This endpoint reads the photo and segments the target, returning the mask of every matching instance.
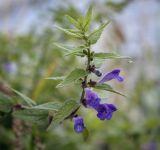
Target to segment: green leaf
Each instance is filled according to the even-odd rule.
[[[0,111],[5,112],[7,113],[11,111],[12,105],[12,101],[10,97],[6,95],[4,95],[4,94],[0,92]]]
[[[22,98],[21,100],[23,100],[28,106],[32,106],[36,105],[36,102],[31,99],[23,94],[14,89],[12,89],[13,91],[14,92]]]
[[[71,47],[57,43],[54,43],[54,45],[61,49],[66,50],[64,51],[69,51],[74,48],[72,47]]]
[[[110,22],[109,20],[108,22],[99,27],[99,28],[90,34],[89,37],[88,37],[91,44],[95,44],[98,40],[99,39],[101,34],[103,30]]]
[[[85,54],[83,52],[84,47],[76,47],[78,48],[66,46],[55,43],[56,46],[64,50],[65,50],[65,56],[74,55],[81,56],[85,56]]]
[[[65,54],[65,56],[73,55],[80,56],[85,56],[85,55],[82,51],[81,49],[76,49],[78,50],[74,50]]]
[[[77,28],[80,29],[79,23],[73,18],[71,16],[67,15],[66,16],[67,20]]]
[[[80,16],[77,21],[78,21],[79,25],[83,27],[84,19],[84,17],[82,16]]]
[[[81,78],[82,77],[86,76],[87,74],[87,72],[83,69],[76,68],[75,70],[74,70],[66,76],[64,80],[59,84],[58,83],[57,88],[62,87],[67,84],[71,83]]]
[[[80,38],[82,38],[82,35],[79,33],[70,32],[72,31],[69,29],[65,29],[60,27],[56,27],[59,29],[69,35],[73,37]]]
[[[13,116],[17,118],[21,119],[25,121],[28,121],[34,123],[41,124],[45,122],[48,122],[48,116],[49,112],[46,110],[38,109],[30,108],[26,108],[28,109],[18,110],[14,112],[13,111]]]
[[[105,53],[101,52],[99,53],[94,53],[94,57],[98,59],[132,59],[130,57],[126,56],[122,56],[118,54],[114,53]]]
[[[59,109],[62,105],[61,103],[57,102],[50,102],[42,104],[32,107],[34,109],[39,109],[46,110],[51,111],[49,110],[54,111],[58,111]]]
[[[42,104],[35,106],[34,106],[30,108],[26,108],[22,110],[18,110],[14,112],[13,113],[14,116],[18,118],[23,120],[32,122],[33,123],[42,124],[47,123],[48,125],[48,115],[51,110],[53,114],[54,113],[59,110],[59,109],[62,105],[61,103],[55,102],[49,102],[47,103]]]
[[[104,90],[114,93],[118,94],[122,96],[127,97],[125,95],[121,93],[114,90],[110,85],[106,84],[97,84],[94,88],[102,90]]]
[[[85,128],[82,134],[83,134],[83,137],[84,141],[88,141],[87,140],[89,136],[89,132],[87,128],[85,126]]]
[[[44,79],[53,80],[62,80],[66,77],[64,76],[60,76],[62,77],[50,77]]]
[[[91,5],[88,10],[85,17],[84,22],[84,27],[85,31],[88,31],[89,29],[92,17],[92,5]]]
[[[73,112],[79,107],[79,103],[77,103],[77,102],[73,100],[71,100],[64,102],[64,103],[59,110],[53,117],[53,119],[47,130],[49,130],[56,127],[59,123],[60,123]]]

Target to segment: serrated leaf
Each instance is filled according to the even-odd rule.
[[[38,109],[52,111],[58,111],[59,109],[62,105],[61,103],[57,102],[50,102],[42,104],[32,107],[34,109]]]
[[[85,31],[88,31],[90,24],[92,16],[92,6],[90,6],[86,14],[84,21],[84,27]]]
[[[17,118],[21,119],[25,121],[28,121],[34,123],[40,124],[47,121],[48,123],[48,117],[47,119],[48,115],[48,111],[47,110],[37,109],[31,108],[27,108],[29,109],[18,110],[14,112],[13,111],[13,116]]]
[[[122,96],[127,97],[125,95],[119,92],[114,90],[110,85],[106,84],[97,84],[94,88],[102,90],[104,90],[114,93],[118,94]]]
[[[73,18],[71,16],[67,15],[66,16],[67,20],[77,28],[80,29],[79,23]]]
[[[59,29],[69,35],[73,37],[80,38],[82,38],[82,35],[79,33],[70,32],[72,31],[69,29],[65,29],[60,27],[56,27]]]
[[[101,52],[99,53],[94,53],[94,57],[98,59],[132,59],[130,57],[126,56],[122,56],[118,54],[114,53],[105,53]]]
[[[60,108],[58,112],[53,116],[53,119],[47,130],[49,130],[56,127],[59,123],[60,123],[73,112],[79,107],[79,103],[77,103],[77,102],[73,100],[71,100],[64,102],[64,103]]]
[[[98,40],[100,38],[101,34],[104,29],[110,22],[109,20],[108,22],[102,25],[96,30],[89,35],[89,37],[88,37],[91,44],[95,44]]]
[[[76,47],[78,48],[66,46],[55,43],[56,46],[64,50],[65,50],[65,56],[74,55],[81,56],[85,56],[83,52],[83,49],[85,48],[81,47]]]
[[[76,68],[75,70],[74,70],[66,76],[64,80],[59,84],[58,83],[57,88],[62,87],[67,84],[74,82],[75,80],[79,80],[78,79],[87,75],[87,72],[83,69]]]
[[[5,112],[6,112],[6,113],[11,111],[12,105],[12,101],[10,97],[6,95],[4,95],[4,94],[0,92],[0,111]]]
[[[11,90],[14,92],[22,98],[21,100],[23,100],[28,106],[32,106],[36,105],[36,102],[31,99],[18,91],[14,89]]]

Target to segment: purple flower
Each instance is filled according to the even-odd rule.
[[[3,64],[3,68],[4,68],[6,72],[10,73],[14,73],[16,70],[17,69],[15,64],[11,62],[7,62],[9,63],[5,63]]]
[[[86,105],[90,107],[95,108],[95,109],[99,106],[100,102],[101,99],[98,97],[97,93],[88,88],[85,88],[85,95]]]
[[[158,150],[157,145],[157,143],[152,141],[151,142],[144,144],[141,146],[141,150]]]
[[[99,82],[99,83],[103,83],[107,81],[109,81],[113,79],[117,79],[120,83],[121,82],[124,80],[123,77],[119,76],[120,72],[120,69],[115,69],[110,72],[104,75],[104,76]]]
[[[106,120],[104,119],[110,120],[112,117],[112,113],[118,109],[112,104],[100,104],[96,110],[97,110],[97,113],[98,111],[97,117],[101,119],[99,120]]]
[[[85,128],[83,120],[83,118],[79,116],[80,117],[73,117],[74,124],[74,128],[75,132],[79,133],[83,132],[83,131]]]

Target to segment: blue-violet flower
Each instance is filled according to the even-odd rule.
[[[85,130],[84,122],[82,117],[78,116],[79,117],[73,117],[74,127],[75,132],[79,133],[83,132],[84,128]]]
[[[97,94],[97,93],[88,88],[85,88],[85,95],[86,105],[90,107],[95,108],[95,109],[98,108],[99,104],[100,104],[100,100],[101,100]]]
[[[97,117],[101,119],[99,120],[106,120],[104,119],[110,120],[112,117],[112,113],[118,109],[112,104],[100,104],[96,110],[97,110],[97,113],[98,111]]]
[[[123,77],[119,76],[120,72],[120,69],[115,69],[110,72],[104,75],[104,77],[97,83],[103,83],[107,81],[109,81],[113,79],[117,79],[120,83],[121,82],[124,80]]]

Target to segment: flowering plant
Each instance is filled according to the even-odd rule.
[[[74,103],[72,100],[65,102],[65,108],[67,104],[68,105],[71,106],[70,113],[67,113],[70,115],[61,116],[61,113],[56,113],[58,114],[54,116],[52,121],[48,128],[48,129],[52,128],[58,124],[60,122],[67,118],[71,118],[73,120],[74,124],[74,128],[75,132],[79,133],[83,132],[86,128],[84,124],[84,121],[82,117],[77,115],[77,111],[81,106],[82,105],[87,108],[92,108],[96,110],[97,112],[97,117],[101,120],[106,120],[104,119],[110,120],[112,117],[113,112],[117,110],[116,106],[113,104],[101,104],[101,99],[96,92],[93,91],[92,88],[104,90],[116,93],[124,96],[124,95],[116,91],[109,85],[104,82],[106,82],[115,79],[121,83],[124,79],[120,75],[120,69],[115,69],[110,72],[105,74],[98,82],[94,81],[90,78],[90,74],[92,73],[101,78],[102,74],[95,65],[96,59],[108,59],[129,58],[113,53],[96,53],[91,49],[91,45],[95,44],[98,40],[103,30],[110,22],[110,21],[106,22],[93,32],[89,33],[92,15],[92,6],[90,6],[85,16],[81,17],[76,20],[70,16],[67,15],[66,17],[69,23],[70,23],[75,27],[72,29],[66,29],[59,27],[58,28],[67,34],[82,41],[83,44],[77,47],[70,47],[58,44],[55,45],[60,48],[65,50],[67,53],[67,55],[74,55],[82,57],[85,57],[87,62],[86,65],[86,69],[78,68],[75,69],[65,77],[54,77],[48,78],[54,80],[62,79],[62,83],[61,81],[57,86],[59,88],[76,81],[78,80],[81,81],[81,85],[82,89],[81,96],[78,101],[74,101]]]
[[[76,38],[81,41],[81,45],[77,47],[70,47],[58,44],[56,46],[66,51],[66,55],[74,55],[85,58],[87,63],[85,68],[76,68],[67,75],[62,77],[51,77],[47,79],[54,80],[58,80],[61,82],[57,85],[57,89],[63,87],[71,83],[78,84],[80,85],[82,90],[81,92],[81,96],[75,100],[68,100],[63,103],[55,102],[50,102],[38,105],[35,101],[26,96],[19,92],[13,89],[12,90],[22,98],[20,99],[24,102],[21,104],[14,104],[8,97],[4,97],[5,101],[1,100],[0,103],[4,103],[3,104],[2,110],[0,106],[1,111],[8,112],[12,112],[15,117],[32,122],[42,126],[48,130],[52,129],[62,122],[66,119],[71,119],[74,124],[74,128],[75,132],[79,133],[84,132],[87,130],[84,122],[83,117],[77,115],[78,110],[82,106],[93,109],[97,112],[97,117],[101,120],[109,120],[112,118],[113,112],[117,111],[117,107],[113,104],[107,103],[102,104],[101,99],[98,95],[94,90],[95,89],[105,90],[111,92],[124,96],[124,95],[116,91],[108,84],[105,82],[115,79],[119,82],[121,82],[124,80],[120,73],[120,69],[114,69],[108,73],[102,75],[101,71],[96,66],[96,61],[99,59],[103,60],[108,59],[130,58],[129,57],[121,56],[115,53],[105,53],[99,52],[97,53],[92,50],[91,45],[95,44],[98,40],[103,30],[110,22],[105,23],[98,28],[94,31],[90,33],[90,27],[92,15],[92,7],[89,8],[85,16],[81,17],[76,20],[70,16],[66,16],[67,20],[74,26],[73,29],[66,29],[59,27],[58,28],[64,32],[72,37]],[[91,74],[95,74],[99,78],[99,81],[95,81],[91,79]]]

